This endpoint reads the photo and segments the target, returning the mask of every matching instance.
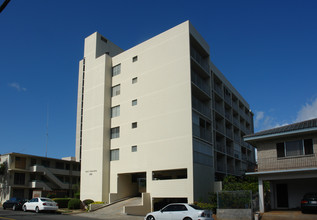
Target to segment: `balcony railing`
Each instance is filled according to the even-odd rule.
[[[289,157],[279,158],[275,157],[265,158],[258,158],[258,172],[262,171],[279,170],[300,169],[307,168],[313,168],[313,167],[317,168],[317,154],[312,154],[310,155],[299,156],[293,157]]]
[[[211,117],[211,108],[207,105],[200,101],[196,97],[192,96],[192,107],[197,110],[197,111],[201,113],[209,118]]]
[[[199,88],[207,94],[209,95],[210,93],[210,88],[208,84],[208,80],[206,80],[200,77],[196,72],[192,71],[191,78],[192,78],[192,82]]]
[[[193,133],[195,136],[205,140],[209,142],[212,142],[212,132],[208,130],[206,130],[206,129],[195,124],[193,124]]]
[[[223,153],[226,153],[226,149],[224,145],[222,143],[216,142],[216,150]]]
[[[208,58],[206,58],[202,57],[198,51],[192,47],[191,48],[191,56],[204,70],[208,73],[209,73],[209,69]]]

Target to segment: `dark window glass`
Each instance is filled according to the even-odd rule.
[[[313,150],[313,140],[311,139],[305,139],[304,141],[304,145],[305,155],[313,154],[314,153]]]
[[[277,143],[276,145],[277,153],[277,157],[285,157],[284,144],[285,143]]]
[[[24,185],[25,183],[25,174],[23,173],[15,173],[14,176],[14,184],[19,185]]]

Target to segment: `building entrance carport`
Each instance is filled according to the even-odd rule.
[[[264,200],[263,185],[263,181],[270,181],[270,198],[271,209],[299,209],[301,200],[304,194],[316,191],[317,179],[317,168],[308,168],[306,169],[302,169],[271,171],[265,171],[254,173],[249,173],[246,175],[254,175],[258,176],[259,184],[259,200],[260,212],[264,212]],[[280,198],[287,195],[287,198]]]
[[[130,173],[118,174],[117,177],[117,193],[110,193],[110,201],[111,203],[125,198],[132,197],[141,196],[141,194],[146,192],[146,172],[141,172],[137,173]]]

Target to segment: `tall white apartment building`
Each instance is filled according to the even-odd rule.
[[[84,59],[80,61],[79,70],[76,147],[76,159],[81,162],[81,199],[91,199],[110,203],[126,197],[143,194],[145,205],[154,209],[165,202],[175,201],[192,202],[206,198],[208,192],[214,192],[214,180],[220,180],[227,174],[242,175],[249,166],[255,164],[253,147],[243,142],[242,136],[253,133],[253,116],[248,104],[210,61],[208,45],[192,25],[187,21],[128,50],[123,50],[98,33],[94,33],[85,39]]]

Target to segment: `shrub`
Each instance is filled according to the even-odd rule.
[[[68,204],[71,199],[72,198],[53,198],[52,200],[56,202],[57,203],[58,203],[59,208],[67,208],[68,206]]]
[[[217,204],[206,203],[200,202],[195,202],[194,204],[203,209],[208,210],[212,210],[213,214],[216,214]]]
[[[92,203],[94,203],[94,201],[90,199],[87,199],[82,202],[87,206]]]
[[[78,192],[74,194],[74,198],[80,199],[80,193]]]
[[[81,203],[80,199],[74,198],[72,199],[70,199],[68,203],[68,209],[80,209]]]

